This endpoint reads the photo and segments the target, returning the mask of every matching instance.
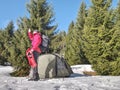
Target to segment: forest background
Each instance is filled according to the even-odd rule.
[[[32,30],[36,29],[48,36],[50,39],[50,43],[49,47],[50,51],[49,53],[57,53],[64,56],[64,57],[68,62],[70,65],[85,64],[91,64],[93,69],[100,75],[120,75],[120,22],[120,0],[118,3],[116,7],[111,7],[112,5],[112,0],[91,0],[91,4],[88,8],[87,5],[84,1],[80,4],[80,8],[79,8],[76,20],[72,21],[69,25],[67,32],[62,30],[57,30],[58,24],[54,24],[55,20],[53,11],[53,7],[45,0],[29,0],[31,1],[26,4],[26,8],[29,14],[29,17],[25,16],[21,17],[18,18],[17,22],[18,28],[16,29],[15,30],[13,21],[10,21],[8,25],[4,28],[0,30],[0,64],[3,65],[7,62],[11,63],[11,64],[15,69],[15,70],[12,74],[12,75],[17,76],[23,76],[28,74],[29,67],[25,53],[25,52],[29,46],[30,48],[30,42],[27,35],[28,28],[31,28]]]

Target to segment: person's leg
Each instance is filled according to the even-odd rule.
[[[35,62],[37,63],[37,60],[40,54],[38,52],[34,51],[33,54]]]
[[[33,67],[35,68],[31,67],[28,79],[28,81],[35,81],[39,80],[39,76],[37,71],[37,67]]]
[[[28,79],[34,78],[33,77],[33,69],[34,68],[30,67],[29,76],[28,74]]]
[[[38,66],[37,66],[33,68],[33,76],[35,80],[38,80],[39,79],[38,70]],[[40,54],[39,53],[34,51],[33,54],[35,62],[37,63],[37,60]]]

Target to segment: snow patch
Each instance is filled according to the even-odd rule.
[[[71,66],[72,69],[74,73],[78,73],[84,75],[83,72],[85,71],[89,71],[94,72],[94,71],[91,66],[92,65],[86,64],[88,65],[75,65]]]
[[[27,77],[12,77],[8,74],[13,71],[13,68],[9,66],[0,66],[0,90],[120,90],[120,76],[86,76],[81,72],[86,71],[94,71],[92,70],[90,65],[77,65],[75,66],[71,66],[72,69],[74,73],[72,77],[72,74],[71,77],[65,78],[58,78],[48,79],[36,81],[29,81],[25,78]]]

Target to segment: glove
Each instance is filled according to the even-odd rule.
[[[31,32],[31,29],[29,27],[28,32]]]
[[[31,48],[30,53],[33,53],[34,50],[32,49]]]

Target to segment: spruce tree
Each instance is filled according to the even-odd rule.
[[[12,21],[10,22],[9,23],[6,28],[2,31],[1,40],[2,45],[1,43],[3,50],[1,52],[1,57],[5,63],[6,62],[7,62],[10,56],[9,49],[11,45],[12,41],[13,34],[14,28],[13,22]]]
[[[64,55],[65,51],[66,41],[65,40],[66,36],[66,32],[65,31],[62,31],[58,32],[56,35],[55,34],[51,43],[53,43],[52,46],[53,50],[52,48],[53,52],[53,53],[57,53],[61,55]]]
[[[110,55],[111,60],[110,61],[112,71],[111,69],[111,75],[120,75],[120,51],[119,53],[120,47],[120,1],[119,1],[117,9],[115,9],[115,20],[114,18],[115,24],[112,30],[111,29],[112,37],[109,43],[109,47],[111,47],[110,50],[111,50]]]
[[[68,31],[66,38],[66,45],[65,54],[65,58],[71,66],[72,65],[73,65],[77,63],[76,61],[75,63],[75,56],[74,58],[73,53],[75,53],[74,50],[73,45],[72,47],[74,36],[73,34],[74,30],[74,22],[72,21],[69,26]]]
[[[36,29],[40,32],[46,35],[48,35],[49,39],[50,38],[54,35],[55,28],[56,30],[56,25],[52,25],[52,24],[54,21],[54,17],[52,16],[54,16],[51,6],[45,1],[47,0],[30,0],[30,1],[27,5],[27,10],[29,14],[29,17],[25,16],[26,17],[22,17],[18,19],[18,29],[15,33],[15,35],[13,41],[13,47],[11,47],[12,51],[11,49],[11,58],[13,58],[12,55],[14,55],[14,59],[11,59],[11,61],[13,64],[15,68],[15,72],[13,73],[12,74],[16,76],[23,76],[28,74],[29,72],[29,67],[25,52],[26,52],[27,48],[30,47],[30,42],[27,35],[27,34],[29,27],[32,31]]]
[[[7,60],[3,57],[2,53],[4,49],[4,42],[3,38],[4,40],[3,33],[4,32],[1,28],[0,33],[0,65],[4,65],[4,62]]]
[[[65,31],[61,31],[59,34],[59,42],[60,40],[59,44],[60,54],[61,55],[64,57],[65,53],[66,43],[66,32]]]
[[[95,71],[97,71],[98,74],[105,75],[111,75],[112,71],[113,73],[111,62],[115,60],[112,54],[114,53],[112,47],[113,49],[113,45],[110,44],[111,40],[113,35],[112,30],[114,26],[114,17],[113,10],[110,9],[111,4],[111,0],[92,0],[92,4],[93,4],[90,8],[88,12],[88,15],[85,22],[86,22],[84,28],[84,49],[86,57],[90,60],[89,61],[92,65]]]
[[[82,49],[83,49],[82,42],[82,34],[84,27],[85,22],[85,18],[87,14],[86,10],[86,6],[84,2],[82,2],[78,13],[77,19],[75,24],[73,26],[73,22],[70,24],[69,29],[66,40],[67,44],[66,42],[66,48],[65,57],[69,62],[71,65],[86,63],[88,63],[87,59],[86,58]]]
[[[80,6],[80,7],[76,21],[74,29],[76,29],[74,31],[74,35],[75,37],[73,41],[74,42],[73,47],[75,51],[75,53],[73,53],[75,56],[77,61],[78,59],[79,61],[78,65],[80,62],[82,64],[89,63],[87,59],[84,54],[83,48],[83,44],[81,43],[83,43],[82,38],[83,32],[85,21],[86,16],[87,18],[87,14],[86,5],[83,1]]]
[[[27,9],[30,14],[30,20],[29,18],[30,24],[30,29],[31,27],[34,31],[34,29],[38,29],[38,30],[46,35],[50,36],[49,37],[54,34],[55,28],[56,30],[56,25],[52,25],[52,23],[53,23],[55,19],[54,20],[54,15],[53,11],[52,6],[49,5],[46,0],[39,0],[41,1],[37,0],[31,0],[31,2],[27,4]]]

